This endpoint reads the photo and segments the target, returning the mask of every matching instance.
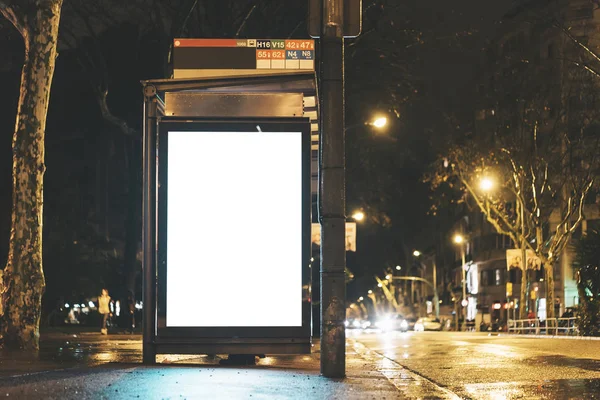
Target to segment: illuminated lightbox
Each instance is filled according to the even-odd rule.
[[[168,131],[167,198],[166,327],[302,327],[302,132],[250,132]]]

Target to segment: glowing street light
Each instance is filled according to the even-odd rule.
[[[378,117],[371,123],[375,128],[380,129],[384,128],[387,124],[387,118],[385,117]]]
[[[456,234],[453,238],[454,243],[458,244],[462,244],[464,241],[465,240],[463,236],[459,234]]]
[[[421,255],[421,252],[417,250],[414,250],[413,252],[413,256],[418,257]]]
[[[494,186],[494,182],[491,178],[487,177],[485,177],[480,180],[479,186],[481,190],[486,192],[491,190]]]
[[[378,286],[380,289],[383,285],[380,281],[377,286]]]
[[[387,274],[385,278],[388,280],[391,280],[392,275],[391,274],[388,274],[388,276]]]
[[[357,299],[360,301],[363,301],[364,300],[363,296],[361,296]]]
[[[396,268],[396,270],[399,270],[397,271],[401,270],[402,267],[399,265],[397,265]]]
[[[364,220],[365,216],[364,212],[360,211],[356,211],[352,214],[352,218],[356,221],[360,221]]]
[[[368,294],[372,294],[374,292],[372,290],[368,290]]]

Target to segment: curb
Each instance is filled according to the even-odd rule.
[[[552,335],[548,335],[526,334],[522,335],[518,334],[499,334],[498,336],[514,337],[523,338],[527,338],[550,339],[554,339],[577,340],[587,340],[596,341],[600,340],[600,337],[584,336],[572,336]]]
[[[363,344],[353,339],[347,339],[357,354],[364,360],[374,365],[374,368],[390,382],[405,398],[452,400],[461,400],[462,398],[446,388],[441,386],[425,377],[406,368],[394,360],[387,357],[376,351],[372,350]]]

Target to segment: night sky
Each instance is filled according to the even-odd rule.
[[[436,123],[444,113],[469,114],[473,108],[467,99],[473,90],[479,57],[486,40],[493,37],[495,24],[510,6],[508,2],[487,0],[379,1],[371,8],[371,1],[365,0],[365,30],[376,29],[363,38],[347,41],[347,124],[365,120],[375,110],[398,113],[388,134],[398,139],[393,145],[364,131],[349,133],[347,149],[348,169],[348,212],[355,207],[373,211],[374,216],[388,215],[389,222],[371,219],[359,226],[357,254],[350,256],[348,262],[359,281],[406,257],[397,238],[404,237],[406,246],[421,248],[430,246],[431,226],[427,221],[428,191],[420,179],[444,137]],[[92,84],[98,82],[98,70],[90,67],[89,60],[98,68],[96,54],[102,54],[110,86],[109,104],[116,114],[139,132],[141,119],[140,79],[161,78],[163,54],[156,54],[164,40],[171,40],[154,32],[139,15],[130,16],[127,10],[116,10],[112,25],[98,30],[96,40],[90,40],[65,4],[61,29],[61,48],[53,82],[46,136],[44,263],[50,297],[93,295],[98,279],[108,284],[122,280],[119,271],[126,245],[123,223],[126,213],[130,177],[123,175],[136,142],[124,137],[103,121],[93,95]],[[20,37],[5,20],[0,22],[0,85],[2,89],[0,121],[0,265],[5,264],[10,228],[11,144],[18,93],[22,46]],[[295,24],[302,12],[301,7],[287,13],[279,7],[266,7],[263,15],[255,21],[250,20],[240,38],[280,37],[292,31],[293,37],[307,37],[304,25]],[[376,57],[372,50],[389,37],[397,38],[396,56],[412,76],[397,74],[381,77],[379,68],[392,58]],[[206,37],[232,37],[227,9],[219,9],[222,17],[212,25]],[[406,29],[418,32],[424,43],[418,43],[400,32]],[[369,76],[382,80],[377,87],[370,84]],[[399,87],[394,91],[386,92],[386,87]],[[199,36],[190,28],[189,36]],[[71,38],[79,36],[76,46]]]

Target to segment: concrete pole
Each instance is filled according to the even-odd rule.
[[[341,378],[345,376],[345,263],[345,154],[344,121],[344,79],[343,0],[322,0],[322,30],[320,44],[320,78],[319,85],[321,97],[320,106],[321,110],[320,118],[321,122],[319,184],[319,219],[321,226],[321,257],[320,274],[321,304],[320,308],[321,320],[321,346],[320,371],[323,376],[333,378]]]

